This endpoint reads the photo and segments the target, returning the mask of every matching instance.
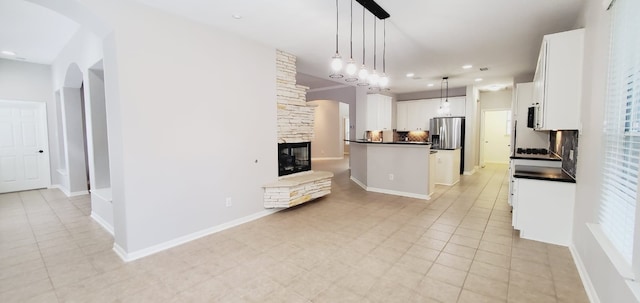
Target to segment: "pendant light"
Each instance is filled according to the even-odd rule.
[[[345,69],[346,75],[345,81],[349,82],[353,82],[358,81],[357,72],[357,66],[355,61],[353,58],[353,0],[351,0],[350,19],[350,59],[349,59]]]
[[[450,105],[448,99],[448,77],[444,77],[442,78],[441,87],[441,99],[440,106],[438,110],[438,114],[440,115],[444,115],[449,114],[450,110]],[[446,89],[445,91],[446,95],[444,101],[443,100],[443,88],[446,84]]]
[[[379,83],[380,88],[384,90],[388,90],[389,79],[387,75],[386,74],[386,19],[384,19],[383,22],[383,69],[382,74],[380,78]]]
[[[332,57],[331,66],[332,73],[330,74],[330,78],[343,78],[343,74],[341,72],[343,63],[338,48],[338,41],[339,25],[338,27],[339,22],[338,17],[339,17],[338,12],[338,0],[336,0],[336,52],[334,56]]]
[[[376,70],[377,62],[377,50],[376,52],[377,44],[377,31],[376,27],[377,21],[375,17],[374,19],[374,52],[373,69],[371,74],[369,77],[369,81],[371,86],[370,89],[378,89],[379,87],[379,83],[378,83],[380,78]]]
[[[357,84],[359,86],[367,86],[369,85],[368,78],[368,72],[365,65],[365,36],[366,38],[365,31],[365,8],[363,5],[362,24],[362,65],[359,71],[358,76],[359,80]]]

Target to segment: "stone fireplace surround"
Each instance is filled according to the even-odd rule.
[[[299,143],[312,141],[313,134],[315,107],[306,104],[306,93],[307,87],[296,84],[296,57],[283,51],[276,50],[276,76],[278,139],[278,143]],[[263,186],[265,190],[264,195],[264,208],[288,208],[323,196],[331,193],[331,179],[334,173],[309,170],[285,176],[281,176],[278,181]]]

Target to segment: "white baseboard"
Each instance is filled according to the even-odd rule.
[[[371,187],[367,187],[367,191],[376,192],[386,194],[401,196],[420,199],[429,200],[430,200],[430,195],[425,195],[413,193],[397,191],[393,190],[383,189]]]
[[[312,161],[321,160],[341,160],[345,158],[343,157],[312,157]]]
[[[428,200],[430,200],[431,196],[432,195],[424,195],[412,193],[383,189],[371,187],[366,186],[366,185],[352,176],[351,175],[350,179],[366,191],[375,192],[394,195],[407,197]]]
[[[94,212],[92,210],[90,217],[100,225],[108,232],[113,236],[114,234],[114,229],[112,225],[110,224],[100,216]]]
[[[572,242],[569,246],[569,249],[573,258],[584,287],[588,297],[591,303],[601,303],[597,295],[595,288],[592,283],[585,266],[580,257],[574,244]]]
[[[475,166],[474,169],[473,169],[470,171],[465,171],[464,170],[463,175],[465,175],[469,176],[475,174],[476,170]]]
[[[434,183],[437,185],[452,186],[460,182],[459,181],[458,179],[457,181],[451,184],[441,183],[436,183],[438,182]]]
[[[199,231],[174,239],[146,248],[132,252],[128,252],[116,243],[114,243],[113,251],[124,261],[129,262],[142,258],[191,241],[231,228],[272,214],[281,210],[282,209],[269,209],[247,216],[216,226]]]
[[[349,178],[359,186],[365,190],[367,190],[367,186],[363,183],[357,179],[352,176]]]
[[[88,195],[89,193],[88,189],[83,191],[73,192],[69,193],[69,195],[67,196],[72,197],[84,195]]]

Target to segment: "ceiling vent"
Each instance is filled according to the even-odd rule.
[[[488,71],[488,67],[482,67],[481,66],[480,71]]]

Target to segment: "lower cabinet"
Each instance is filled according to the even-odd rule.
[[[435,190],[436,170],[437,170],[436,166],[437,156],[436,158],[437,153],[430,153],[429,158],[429,172],[428,191],[428,195],[432,195],[433,194]]]
[[[459,182],[460,178],[460,155],[461,151],[459,148],[455,150],[439,150],[436,154],[436,174],[435,183],[438,184],[451,186]]]
[[[571,240],[575,199],[575,183],[549,181],[519,178],[512,178],[511,204],[513,208],[512,221],[514,228],[520,230],[520,237],[553,244],[568,246]]]

